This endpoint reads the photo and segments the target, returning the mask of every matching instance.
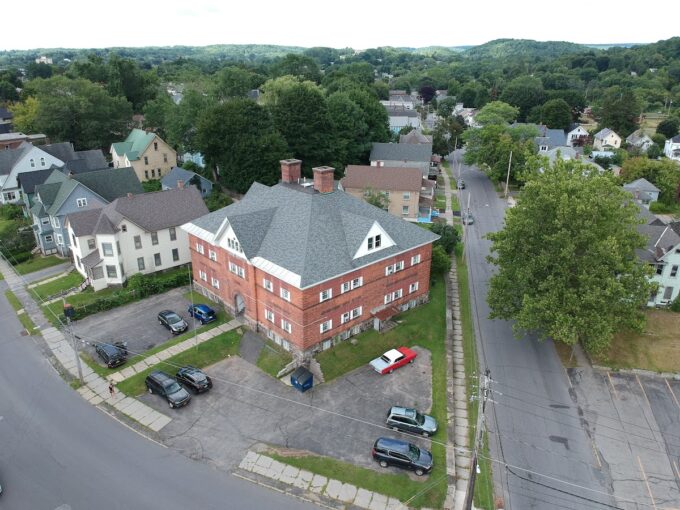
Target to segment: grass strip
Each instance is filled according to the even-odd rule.
[[[61,292],[64,292],[80,285],[85,280],[76,270],[63,277],[37,286],[28,291],[42,301]]]
[[[198,368],[203,368],[227,358],[238,354],[241,335],[236,329],[221,334],[196,346],[169,358],[117,384],[117,389],[130,396],[136,396],[146,391],[144,381],[147,375],[155,370],[164,370],[171,374],[175,374],[178,367],[186,365],[191,365]]]
[[[67,262],[68,260],[59,258],[53,255],[48,256],[37,256],[25,262],[20,263],[14,266],[15,269],[19,274],[24,275],[44,269]]]
[[[256,363],[257,367],[266,373],[275,378],[282,369],[292,361],[292,355],[275,344],[266,341],[265,344],[261,351]]]
[[[36,334],[38,332],[38,328],[37,328],[28,314],[24,311],[23,313],[17,313],[17,317],[24,328],[28,333],[30,335]],[[9,303],[16,312],[23,309],[23,305],[14,293],[10,290],[6,290],[5,294],[7,299]]]

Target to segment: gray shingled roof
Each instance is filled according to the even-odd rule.
[[[607,128],[604,128],[594,135],[595,140],[596,139],[602,139],[606,138],[609,134],[613,133],[616,134],[611,129]]]
[[[430,162],[432,154],[432,144],[407,144],[385,143],[373,143],[370,159],[372,161],[380,160],[387,161],[405,161]]]
[[[623,188],[630,191],[656,192],[660,192],[660,189],[655,186],[647,180],[643,178],[641,178],[631,182],[623,185]]]
[[[419,129],[415,129],[404,135],[400,135],[399,143],[404,144],[431,144],[433,140],[432,135],[424,135]]]
[[[339,191],[323,194],[298,185],[281,183],[272,187],[254,183],[241,201],[192,221],[186,228],[190,230],[197,227],[214,235],[227,218],[247,258],[260,257],[300,276],[300,287],[306,287],[415,247],[435,241],[439,237],[429,231],[403,220],[348,194]],[[355,259],[353,257],[376,221],[394,241],[396,245]]]
[[[18,182],[23,189],[25,193],[33,194],[36,186],[44,183],[54,169],[50,168],[51,169],[38,170],[30,172],[26,172],[20,173],[17,177]]]
[[[134,170],[130,167],[123,168],[108,168],[101,170],[82,173],[73,176],[73,179],[78,181],[108,201],[127,195],[128,193],[141,194],[144,190]]]
[[[368,187],[378,190],[390,190],[420,192],[422,186],[423,176],[421,170],[417,168],[398,167],[394,168],[390,167],[375,167],[364,165],[348,165],[345,169],[345,176],[341,181],[343,188],[348,189],[348,188],[361,189]]]
[[[17,148],[0,151],[0,175],[8,175],[19,159],[33,147],[32,145],[26,142],[22,142]]]
[[[38,148],[58,159],[63,162],[69,161],[75,159],[76,159],[75,151],[72,144],[68,142],[60,142],[62,143],[49,144],[43,145]]]
[[[192,171],[187,170],[183,168],[175,166],[161,179],[161,184],[170,188],[176,188],[178,180],[182,180],[186,185],[195,177],[197,177],[204,181],[212,182],[200,175]]]
[[[643,249],[636,250],[638,257],[647,262],[653,263],[657,261],[669,251],[680,244],[680,237],[670,225],[666,225],[659,221],[655,215],[649,212],[646,208],[639,206],[639,216],[644,223],[638,226],[637,231],[647,239],[647,246]]]
[[[123,220],[128,220],[148,232],[152,232],[171,227],[176,227],[200,217],[208,212],[199,191],[194,186],[187,188],[162,191],[122,197],[99,209],[82,211],[69,215],[68,221],[78,236],[111,233],[115,233],[115,227]]]

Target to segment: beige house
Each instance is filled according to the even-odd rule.
[[[340,186],[345,192],[358,198],[365,199],[372,191],[382,193],[388,200],[388,212],[393,215],[409,221],[429,222],[431,218],[435,183],[423,177],[422,171],[418,168],[398,167],[382,167],[358,165],[350,165],[345,168],[345,176],[340,182]]]
[[[139,129],[133,129],[124,142],[112,143],[110,151],[114,167],[132,167],[141,182],[161,178],[177,165],[177,153],[155,133],[149,133]]]
[[[614,149],[615,148],[617,149],[621,147],[621,137],[609,128],[605,128],[600,131],[594,135],[593,149],[601,151]]]

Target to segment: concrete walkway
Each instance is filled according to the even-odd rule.
[[[447,298],[446,320],[447,326],[447,409],[448,417],[447,472],[449,483],[445,508],[463,509],[466,497],[471,463],[468,440],[468,425],[466,377],[464,364],[463,339],[456,262],[453,259],[446,290]],[[452,191],[448,174],[444,168],[443,176],[445,184],[446,210],[444,215],[448,224],[453,225],[453,217],[451,205]]]
[[[72,263],[66,259],[64,263],[53,266],[47,268],[23,275],[23,279],[27,282],[31,283],[36,282],[54,276],[60,276],[64,273],[70,272],[73,267]]]
[[[109,378],[102,377],[95,372],[85,363],[81,363],[83,375],[84,385],[77,390],[87,401],[96,406],[105,402],[120,412],[155,432],[159,431],[170,422],[171,418],[135,399],[117,391],[111,396],[109,392],[109,381],[120,382],[168,358],[206,341],[224,332],[240,327],[242,323],[238,320],[233,320],[227,324],[223,324],[177,344],[171,346],[119,372],[112,372]],[[25,311],[35,323],[46,343],[59,363],[73,378],[78,379],[75,352],[71,344],[60,330],[51,326],[38,304],[34,301],[26,288],[27,280],[18,275],[4,259],[0,259],[0,271],[9,287],[23,305]]]

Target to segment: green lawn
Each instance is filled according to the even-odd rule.
[[[26,331],[31,335],[36,334],[38,330],[29,315],[25,313],[17,314],[18,319]],[[17,312],[23,308],[22,304],[16,296],[11,290],[7,290],[5,294],[9,302],[13,309]]]
[[[53,255],[48,256],[35,256],[31,259],[27,261],[14,266],[15,270],[20,274],[23,275],[47,268],[67,262],[69,261],[66,259],[59,258]]]
[[[40,285],[28,290],[33,296],[37,296],[40,301],[44,300],[61,292],[63,292],[80,285],[85,279],[76,271],[72,271],[72,272],[58,279]]]
[[[268,452],[267,455],[283,463],[311,471],[320,475],[350,483],[358,487],[396,498],[403,502],[407,501],[416,494],[425,491],[422,496],[417,497],[408,503],[408,507],[414,507],[429,506],[435,508],[441,508],[444,500],[432,500],[432,495],[446,492],[446,474],[441,472],[436,476],[434,471],[428,476],[424,476],[418,481],[414,481],[405,473],[396,474],[379,472],[326,457],[309,455],[293,457],[280,455],[274,452]]]
[[[110,295],[120,289],[111,287],[94,292],[90,286],[86,290],[67,297],[65,301],[74,306],[82,305],[91,303],[101,297]],[[59,327],[60,323],[57,317],[63,317],[63,303],[62,299],[50,304],[42,306],[43,312],[48,319],[55,327]]]
[[[237,329],[221,334],[195,347],[167,359],[154,366],[123,381],[117,385],[118,389],[129,396],[137,396],[145,391],[144,381],[147,375],[154,370],[165,370],[173,375],[178,367],[185,365],[191,365],[200,368],[204,368],[230,356],[238,355],[241,336]]]
[[[198,328],[194,331],[187,332],[168,341],[157,345],[153,348],[140,354],[135,355],[129,358],[126,363],[116,368],[115,371],[98,364],[88,353],[82,352],[81,357],[93,370],[101,376],[106,377],[116,371],[122,370],[152,355],[169,348],[194,336],[214,328],[231,320],[231,317],[221,310],[217,314],[217,320]]]
[[[270,342],[266,342],[257,360],[257,366],[266,373],[276,378],[278,374],[292,359],[291,354],[287,352],[280,347]]]
[[[430,413],[440,424],[439,431],[435,437],[442,444],[446,442],[447,433],[446,386],[446,355],[445,346],[446,332],[445,309],[446,297],[443,277],[438,277],[430,288],[430,302],[396,316],[399,326],[385,333],[379,333],[372,329],[356,336],[356,346],[349,342],[345,342],[316,356],[327,382],[363,365],[391,348],[402,346],[419,346],[427,349],[431,352],[432,368],[432,408]],[[438,508],[442,506],[446,493],[445,479],[411,502],[411,506],[424,506]],[[445,448],[439,444],[432,444],[432,452],[435,466],[428,480],[433,481],[445,476]],[[417,491],[413,485],[409,493],[412,497]],[[412,482],[421,490],[423,486],[416,482]],[[396,486],[390,485],[391,490],[398,490]],[[400,485],[401,482],[395,484],[394,480],[389,484]]]
[[[456,263],[458,282],[459,298],[463,338],[464,362],[466,381],[466,387],[468,398],[477,394],[478,381],[472,377],[472,373],[479,373],[479,364],[477,356],[475,337],[472,318],[472,307],[469,292],[469,279],[466,265],[462,255],[463,246],[461,242],[457,246]],[[493,510],[493,489],[491,481],[491,468],[490,461],[479,457],[479,464],[480,472],[477,476],[475,487],[474,503],[477,508],[488,510]],[[468,399],[468,405],[469,446],[473,446],[478,412],[478,401]],[[488,457],[487,433],[484,433],[484,446],[482,453]]]

